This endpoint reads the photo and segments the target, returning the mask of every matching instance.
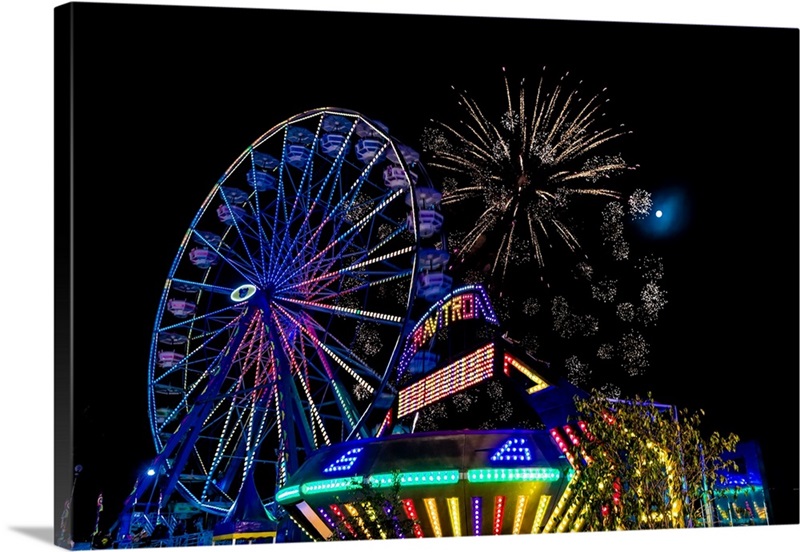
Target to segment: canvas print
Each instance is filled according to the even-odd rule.
[[[798,350],[797,345],[798,29],[209,7],[126,5],[76,2],[56,7],[56,345],[56,434],[55,545],[74,550],[518,535],[520,539],[573,531],[736,530],[740,527],[798,524]]]

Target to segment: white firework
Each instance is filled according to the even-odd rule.
[[[610,344],[606,343],[598,347],[596,355],[598,359],[605,360],[610,360],[614,357],[615,351],[614,346]]]
[[[658,281],[662,279],[664,275],[663,259],[653,255],[647,255],[638,260],[636,266],[641,273],[642,277],[645,281]]]
[[[356,329],[356,335],[353,347],[356,353],[363,357],[373,357],[381,351],[383,344],[378,329],[378,325],[373,323],[361,322]]]
[[[565,360],[565,365],[567,372],[567,377],[570,382],[579,387],[588,383],[591,375],[591,371],[589,365],[580,361],[577,356],[574,355]]]
[[[666,291],[660,288],[656,282],[649,282],[643,288],[641,294],[641,300],[642,302],[641,309],[643,321],[647,324],[654,322],[658,317],[659,313],[663,310],[667,303],[666,296]]]
[[[529,297],[524,300],[522,306],[522,312],[527,316],[534,316],[539,312],[540,308],[539,302],[537,298],[533,297]]]
[[[635,318],[636,311],[635,307],[632,303],[628,302],[624,302],[618,304],[616,308],[617,315],[621,321],[630,322]]]
[[[649,346],[647,342],[641,334],[635,331],[631,331],[623,336],[620,341],[619,348],[623,367],[629,376],[636,376],[642,374],[649,364],[648,356],[649,352]]]
[[[603,303],[611,303],[615,300],[617,292],[617,280],[607,279],[592,285],[592,297],[597,300]]]
[[[482,252],[490,267],[490,276],[494,281],[504,282],[508,270],[514,266],[525,266],[533,262],[541,269],[545,265],[544,247],[558,241],[574,252],[582,246],[566,213],[573,204],[593,200],[600,204],[623,197],[621,192],[611,187],[596,187],[596,181],[609,179],[635,167],[625,162],[619,154],[604,154],[601,150],[629,132],[620,126],[615,128],[606,124],[603,118],[604,91],[584,98],[577,90],[564,89],[563,79],[548,91],[543,77],[530,95],[521,81],[517,94],[512,94],[508,79],[504,72],[506,106],[494,122],[475,101],[464,92],[457,95],[467,117],[456,125],[433,120],[434,126],[423,133],[423,147],[434,154],[429,166],[441,169],[457,180],[457,185],[446,181],[442,201],[443,208],[456,208],[463,218],[463,206],[475,205],[478,213],[461,241],[457,257],[461,261]]]
[[[628,201],[629,212],[633,219],[641,219],[647,216],[650,212],[653,205],[652,194],[645,190],[637,189],[629,196]]]

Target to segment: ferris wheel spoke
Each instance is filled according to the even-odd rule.
[[[310,340],[310,344],[315,348],[318,358],[322,359],[327,357],[343,369],[355,380],[371,392],[373,389],[370,384],[363,379],[346,361],[318,338],[312,326],[303,325],[285,309],[279,305],[275,306],[285,316]],[[334,375],[329,366],[326,366],[326,373],[331,378],[331,382],[337,392],[337,396],[343,409],[349,420],[354,421],[351,417],[352,404],[344,399],[341,389],[336,388],[336,383],[334,379]],[[326,353],[324,356],[322,352]]]
[[[234,304],[226,306],[215,311],[204,314],[188,317],[176,323],[161,327],[156,330],[159,334],[175,329],[194,326],[199,322],[208,320],[213,321],[217,321],[224,320],[225,326],[218,331],[229,328],[231,325],[236,323],[238,319],[242,317],[243,313],[239,310],[239,306]],[[223,314],[226,314],[232,318],[222,317]]]
[[[308,222],[308,216],[311,211],[307,202],[311,202],[310,196],[311,192],[311,176],[308,172],[309,162],[306,163],[298,184],[294,187],[294,179],[285,159],[282,159],[281,165],[282,175],[285,173],[288,182],[293,185],[293,199],[291,209],[288,213],[284,210],[284,220],[288,229],[293,221],[300,221],[301,232],[304,224]],[[287,238],[291,243],[292,239],[289,236],[289,232],[281,232],[280,244],[278,248],[278,254],[281,258],[281,262],[285,263],[286,259],[280,254],[284,252],[288,253]],[[284,157],[287,151],[287,147],[284,143]],[[287,138],[290,130],[287,126]]]
[[[229,409],[219,436],[216,450],[212,458],[211,464],[208,470],[206,481],[201,493],[200,498],[204,500],[208,497],[209,486],[214,474],[215,474],[232,439],[233,433],[235,429],[235,422],[231,424],[231,421],[234,410],[233,403]],[[202,455],[198,455],[202,460]]]
[[[340,199],[336,203],[332,205],[332,197],[324,204],[326,208],[322,209],[325,216],[323,224],[334,223],[333,231],[334,235],[339,233],[344,222],[349,220],[349,215],[353,209],[355,203],[359,198],[360,191],[366,180],[369,170],[366,166],[361,172],[353,181],[348,190],[342,192]],[[311,246],[313,250],[316,250],[319,244],[320,234],[316,233],[313,240],[306,244],[306,247]],[[336,187],[331,185],[331,196]],[[335,182],[335,184],[342,186],[342,182]]]
[[[322,213],[325,217],[321,223],[314,225],[315,229],[310,238],[302,247],[298,254],[308,250],[317,251],[323,231],[329,223],[333,222],[332,235],[339,235],[342,223],[348,219],[347,215],[358,197],[359,192],[373,166],[371,162],[361,169],[348,189],[342,192],[339,201],[333,204],[333,195],[337,183],[341,186],[341,182],[326,178],[331,183],[328,200],[323,205]],[[307,226],[314,209],[307,209],[305,222]],[[318,199],[325,187],[321,185],[317,198],[312,205],[317,205]],[[334,164],[331,168],[331,171],[338,166]],[[331,208],[326,207],[334,204]]]
[[[291,267],[296,265],[293,259],[306,257],[308,251],[316,251],[320,240],[322,236],[327,234],[334,235],[338,235],[341,223],[337,224],[334,217],[334,213],[330,213],[326,210],[322,213],[323,219],[312,226],[309,224],[309,218],[312,212],[309,208],[302,225],[298,230],[294,237],[289,243],[296,246],[292,248],[288,247],[282,248],[282,252],[286,252],[281,266],[276,273],[278,279],[283,279],[287,278],[286,273]],[[281,245],[287,244],[285,235]],[[288,278],[294,276],[289,273]]]
[[[313,379],[319,382],[323,382],[327,385],[335,379],[335,371],[331,367],[326,356],[317,344],[315,328],[324,332],[312,318],[303,313],[303,324],[301,328],[296,325],[296,319],[289,317],[288,323],[293,327],[292,334],[296,336],[295,340],[295,346],[288,349],[292,355],[301,355],[302,365],[298,361],[297,365],[303,368],[302,372],[298,372],[298,376],[302,379],[303,385],[307,385]],[[273,316],[276,327],[283,328],[287,324],[278,316]],[[318,366],[309,359],[317,358],[322,366]],[[313,354],[307,354],[307,347],[312,348]],[[343,408],[345,403],[336,403]]]
[[[325,330],[310,316],[305,316],[305,323],[298,328],[310,341],[310,343],[319,354],[321,350],[327,354],[320,357],[329,358],[359,384],[363,386],[371,392],[373,391],[372,385],[363,378],[370,377],[379,381],[380,377],[364,362],[356,357],[352,350],[333,335]],[[334,380],[336,376],[327,364],[324,374],[330,380]],[[332,341],[334,345],[323,343],[317,336],[317,332],[324,334],[328,340]],[[296,323],[296,321],[286,310],[279,306],[286,316]]]
[[[378,322],[382,324],[403,325],[403,317],[394,315],[368,311],[352,308],[342,307],[315,302],[298,300],[287,298],[281,300],[305,307],[310,310],[330,314],[353,318],[353,319],[374,322]]]
[[[367,258],[372,254],[384,246],[385,242],[382,242],[371,250],[360,255],[356,254],[355,262],[334,271],[322,274],[296,282],[276,290],[283,293],[296,289],[301,288],[307,289],[310,284],[337,279],[344,275],[357,270],[362,270],[378,263],[384,263],[391,259],[412,253],[416,249],[412,246],[405,247],[373,258]],[[391,267],[390,273],[396,273],[397,268]]]
[[[351,238],[342,245],[342,251],[337,257],[331,256],[316,263],[316,267],[305,271],[306,277],[302,283],[318,281],[342,274],[358,272],[364,274],[366,268],[377,263],[388,265],[390,260],[399,256],[408,255],[414,251],[414,247],[406,244],[396,250],[381,254],[377,254],[379,250],[384,249],[390,239],[399,237],[405,231],[405,227],[399,227],[386,239],[371,247],[357,247],[354,242],[359,236],[354,233]],[[402,270],[402,268],[390,265],[386,270]]]
[[[356,355],[352,348],[346,346],[334,336],[328,333],[327,338],[331,340],[335,345],[326,345],[339,359],[346,360],[353,368],[357,373],[371,377],[375,382],[380,381],[381,376],[374,371],[370,366]],[[307,374],[307,377],[318,377],[317,381],[325,382],[327,385],[336,378],[335,371],[331,369],[329,364],[324,360],[326,357],[313,339],[309,339],[309,344],[321,358],[324,365],[322,371],[314,367],[314,374]],[[308,321],[306,327],[312,329],[316,327],[317,331],[321,331],[321,327],[308,317]],[[368,389],[370,385],[362,382],[358,382],[365,385]],[[301,340],[300,343],[305,345],[305,341]],[[317,332],[312,332],[315,336]]]
[[[174,278],[170,281],[173,283],[181,284],[194,287],[199,291],[204,291],[204,292],[220,294],[228,297],[234,290],[234,288],[209,284],[203,282],[178,278]]]
[[[400,195],[401,191],[399,190],[388,195],[369,213],[356,222],[351,227],[336,238],[331,240],[329,244],[313,256],[309,262],[315,262],[322,258],[327,254],[331,254],[332,250],[337,246],[350,243],[354,234],[360,230],[366,225],[379,209],[383,208],[389,203]],[[293,278],[305,268],[301,267],[289,275],[289,278]]]
[[[331,442],[323,423],[318,409],[312,396],[307,378],[308,366],[308,362],[303,353],[303,349],[299,350],[289,342],[286,331],[280,319],[276,317],[274,321],[284,348],[288,353],[292,367],[292,373],[296,375],[297,380],[300,384],[307,402],[307,406],[310,416],[311,428],[318,427],[322,437],[326,445],[330,445]],[[308,429],[315,448],[319,448],[319,442],[316,433],[313,429]]]
[[[220,364],[226,353],[226,350],[219,350],[212,361],[208,364],[204,370],[195,372],[198,378],[192,382],[188,382],[188,387],[183,387],[183,396],[164,423],[161,424],[161,432],[168,423],[172,421],[175,415],[186,407],[190,398],[194,398],[196,390],[200,395],[195,399],[197,404],[215,400],[216,395],[206,396],[206,390],[200,390],[200,386],[205,382],[210,382],[212,374],[216,373]],[[157,385],[163,380],[174,373],[188,366],[188,360],[185,364],[181,361],[167,370],[157,377],[153,376],[152,385]],[[186,358],[201,351],[207,350],[202,344],[194,349]],[[216,406],[209,411],[210,417],[216,409]],[[220,329],[217,333],[217,336],[224,330]],[[237,381],[232,385],[238,385]],[[208,343],[212,338],[210,337]]]
[[[251,266],[254,267],[258,266],[248,246],[244,236],[244,228],[240,227],[242,223],[236,215],[231,217],[232,226],[240,236],[241,242]],[[229,194],[224,186],[220,186],[219,190],[222,196],[224,203],[230,212],[232,212],[233,198],[228,197]],[[253,218],[258,219],[259,210],[255,209]]]

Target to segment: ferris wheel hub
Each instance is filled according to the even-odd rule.
[[[230,296],[231,300],[235,302],[243,302],[249,299],[258,291],[257,287],[251,284],[246,284],[241,286],[240,286],[233,291]]]

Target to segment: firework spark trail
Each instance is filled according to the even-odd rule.
[[[600,146],[629,133],[609,128],[596,129],[601,102],[600,94],[593,95],[588,102],[582,102],[577,91],[566,92],[560,83],[548,94],[544,89],[544,76],[539,81],[530,113],[523,80],[520,84],[519,96],[516,102],[504,68],[503,79],[506,107],[497,125],[490,120],[477,102],[464,92],[457,92],[459,104],[467,114],[460,127],[437,121],[438,128],[425,130],[426,148],[433,151],[433,161],[429,164],[466,179],[464,183],[448,185],[442,200],[442,206],[455,206],[465,202],[483,201],[485,207],[459,245],[458,260],[462,262],[485,248],[494,248],[489,254],[492,278],[504,282],[512,264],[526,264],[530,258],[542,269],[545,262],[542,243],[547,243],[552,233],[573,252],[581,248],[580,241],[562,214],[579,197],[587,195],[618,200],[622,194],[616,190],[593,186],[594,182],[632,168],[618,155],[602,157],[596,156],[582,164],[576,163]],[[533,251],[531,255],[515,255],[522,244]],[[556,187],[567,184],[568,188],[560,191]]]

